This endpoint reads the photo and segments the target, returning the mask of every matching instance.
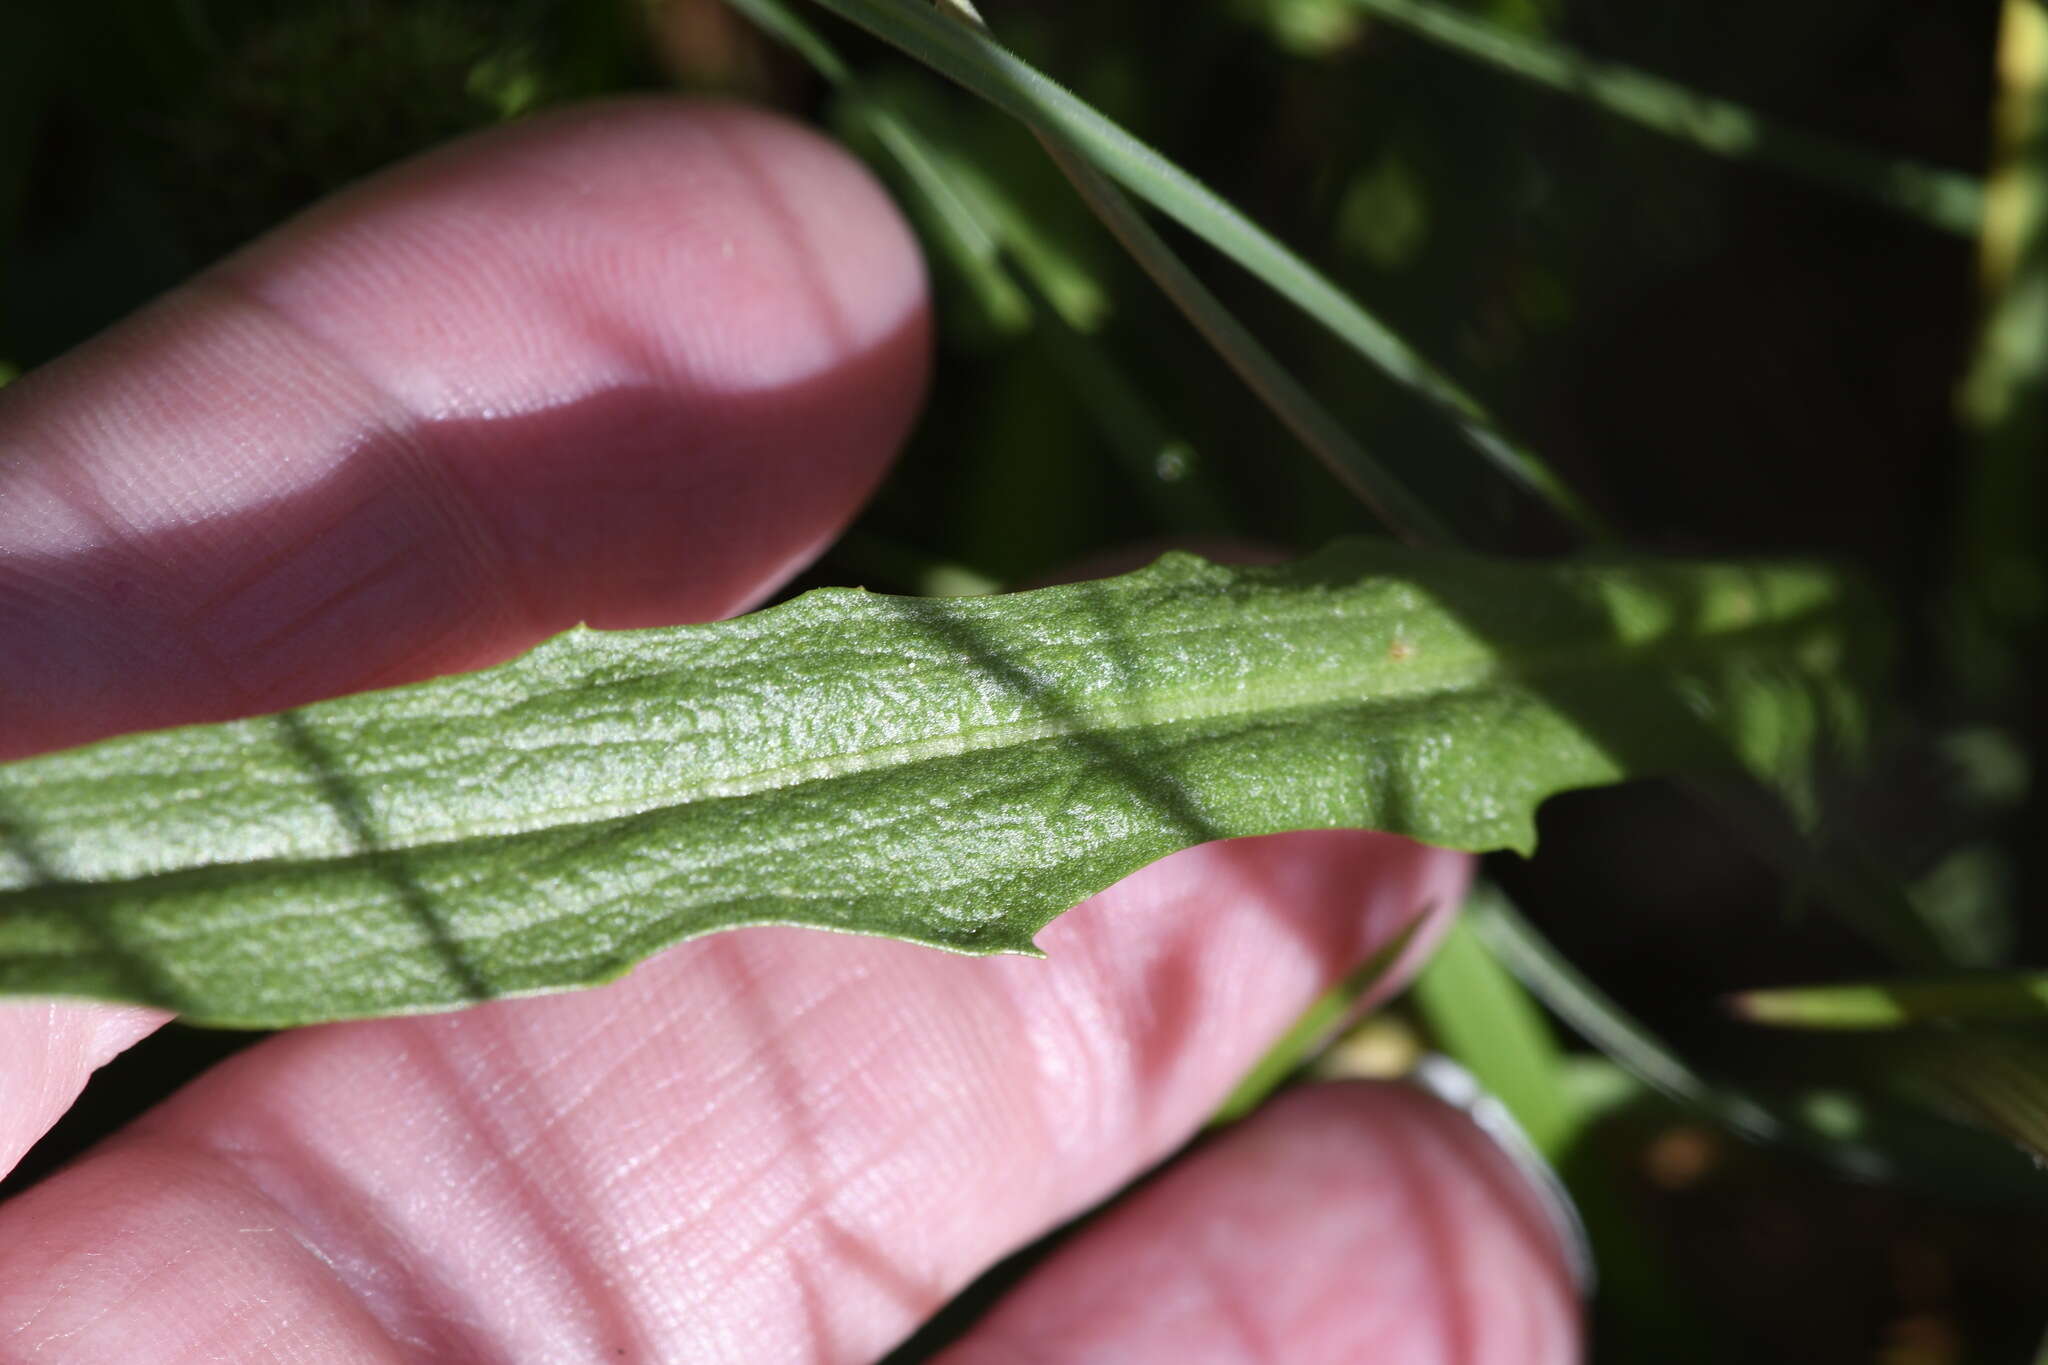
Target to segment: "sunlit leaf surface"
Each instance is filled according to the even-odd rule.
[[[1028,951],[1039,927],[1086,896],[1169,851],[1216,838],[1306,828],[1366,826],[1463,849],[1530,848],[1535,806],[1550,793],[1649,772],[1738,765],[1781,776],[1800,767],[1822,733],[1855,729],[1865,636],[1860,600],[1824,571],[1795,566],[1535,566],[1349,542],[1289,567],[1227,568],[1181,554],[1120,578],[987,598],[909,599],[834,588],[728,623],[653,631],[567,634],[498,669],[236,723],[131,737],[0,768],[0,992],[66,993],[153,1002],[217,1024],[270,1025],[458,1006],[479,999],[601,982],[674,941],[725,927],[778,922],[885,935],[965,952]]]

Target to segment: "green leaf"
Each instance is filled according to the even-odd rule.
[[[1051,159],[1106,228],[1250,390],[1340,482],[1373,510],[1384,526],[1419,544],[1454,545],[1452,530],[1385,465],[1351,437],[1348,431],[1222,303],[1180,259],[1131,201],[1055,128],[1040,120],[1025,119]],[[939,0],[940,7],[986,36],[989,31],[970,0]]]
[[[1948,232],[1974,235],[1984,215],[1984,188],[1975,177],[1870,150],[1776,122],[1737,103],[1690,90],[1672,81],[1616,63],[1593,60],[1563,45],[1538,40],[1428,0],[1347,0],[1357,8],[1458,53],[1535,84],[1584,101],[1605,112],[1707,152],[1795,174]]]
[[[1563,1156],[1580,1134],[1586,1118],[1564,1082],[1565,1058],[1555,1033],[1534,999],[1490,952],[1471,922],[1484,904],[1502,900],[1500,891],[1483,884],[1451,927],[1412,988],[1413,999],[1440,1047],[1473,1074],[1481,1086],[1505,1106],[1535,1149],[1551,1162]]]
[[[1141,496],[1154,504],[1169,525],[1185,531],[1221,529],[1228,521],[1191,444],[1176,437],[1093,334],[1110,308],[1104,289],[1018,201],[987,177],[943,126],[919,120],[913,108],[858,80],[826,42],[777,0],[728,0],[763,31],[790,46],[841,92],[840,118],[865,131],[901,171],[916,216],[977,297],[991,322],[1009,332],[1040,322],[1047,352],[1092,415]]]
[[[1753,1141],[1779,1141],[1788,1137],[1788,1125],[1758,1098],[1707,1079],[1585,977],[1497,891],[1492,896],[1477,898],[1467,907],[1467,919],[1476,937],[1544,1003],[1628,1074],[1662,1096],[1707,1115]]]
[[[1461,849],[1531,848],[1535,805],[1554,792],[1672,768],[1800,766],[1823,733],[1854,731],[1871,640],[1861,596],[1826,571],[1800,566],[1530,564],[1346,542],[1293,566],[1224,568],[1181,553],[1121,578],[996,597],[915,600],[831,588],[729,623],[642,632],[571,632],[494,671],[330,702],[268,718],[130,737],[0,768],[0,992],[73,994],[157,1003],[211,1024],[275,1025],[457,1006],[486,998],[598,983],[669,943],[722,928],[773,922],[878,934],[966,952],[1030,952],[1038,928],[1086,896],[1172,850],[1213,839],[1302,828],[1373,827]]]
[[[1979,973],[1940,979],[1875,982],[1746,991],[1731,998],[1730,1006],[1739,1016],[1756,1023],[1794,1028],[1855,1030],[1896,1028],[1937,1021],[2048,1021],[2048,973]]]
[[[1038,303],[1056,302],[1059,279],[1066,278],[1019,210],[978,169],[946,151],[932,134],[858,84],[830,47],[777,0],[730,0],[769,35],[786,42],[845,94],[845,112],[862,122],[903,171],[935,239],[980,296],[992,321],[1006,330],[1022,329]],[[1452,544],[1451,532],[1393,473],[1354,440],[1343,427],[1182,263],[1130,202],[1050,126],[1025,118],[1049,155],[1103,224],[1253,392],[1333,475],[1379,515],[1384,524],[1424,543]],[[1133,407],[1129,386],[1116,382],[1099,348],[1084,334],[1087,314],[1104,306],[1098,297],[1092,309],[1054,309],[1076,334],[1056,341],[1051,351],[1072,374],[1091,407],[1114,422],[1113,445],[1127,448]],[[1190,506],[1189,490],[1174,488],[1190,460],[1190,451],[1154,444],[1143,460],[1169,477],[1144,479],[1139,486],[1165,503],[1183,529],[1218,522],[1211,507]],[[976,35],[989,38],[978,15],[950,2]],[[1005,255],[1023,268],[1023,279],[1013,280],[1002,265]]]
[[[1399,480],[1353,442],[1277,361],[1215,300],[1109,181],[1115,181],[1231,258],[1320,323],[1380,371],[1433,407],[1480,456],[1594,538],[1609,538],[1598,515],[1534,452],[1508,435],[1485,407],[1313,267],[1201,183],[996,42],[983,28],[947,17],[921,0],[815,0],[819,4],[890,43],[1025,123],[1038,135],[1096,213],[1242,377],[1347,486],[1369,499],[1394,524],[1440,544],[1449,537]]]
[[[1957,554],[1957,599],[1948,615],[1953,622],[1952,670],[1975,698],[2025,713],[2030,676],[2038,676],[2042,627],[2048,620],[2048,486],[2040,454],[2048,438],[2048,7],[2039,0],[2005,0],[1997,51],[1998,96],[1993,111],[1993,155],[1978,265],[1983,292],[1977,347],[1958,393],[1960,415],[1973,446],[1950,538]]]

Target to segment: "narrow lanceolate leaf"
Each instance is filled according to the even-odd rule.
[[[1754,990],[1735,995],[1729,1003],[1737,1014],[1755,1023],[1798,1028],[1856,1030],[1897,1028],[1933,1022],[2007,1021],[2048,1022],[2048,973],[2015,972],[1982,974],[1935,979]]]
[[[1323,826],[1380,828],[1463,849],[1530,848],[1534,806],[1552,792],[1654,771],[1717,766],[1796,767],[1822,732],[1855,725],[1864,617],[1852,593],[1823,571],[1802,567],[1529,565],[1348,543],[1290,567],[1226,568],[1181,554],[1123,578],[990,598],[899,599],[834,588],[732,622],[659,631],[568,634],[497,670],[332,702],[273,717],[120,739],[0,768],[0,992],[76,994],[159,1003],[214,1024],[275,1025],[436,1008],[608,980],[663,945],[724,927],[787,923],[883,935],[965,952],[1029,952],[1037,929],[1082,898],[1171,850],[1217,838]]]
[[[1663,78],[1619,64],[1592,59],[1562,45],[1536,40],[1432,0],[1349,0],[1360,8],[1458,53],[1530,82],[1584,101],[1608,113],[1713,154],[1797,175],[1944,230],[1967,235],[1976,233],[1984,215],[1984,186],[1974,176],[1871,150],[1777,122],[1734,102],[1699,93]]]

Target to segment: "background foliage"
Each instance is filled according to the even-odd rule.
[[[2034,1023],[1834,1036],[1768,1032],[1733,1016],[1729,992],[1885,975],[1900,964],[1833,908],[1902,887],[1944,966],[2040,962],[2041,800],[2029,763],[2040,751],[2042,338],[2040,256],[1877,208],[1822,182],[1694,148],[1473,61],[1343,0],[1195,0],[1173,7],[1039,2],[988,13],[1005,42],[1187,168],[1324,269],[1538,449],[1635,546],[1668,553],[1820,553],[1859,565],[1886,589],[1905,634],[1897,723],[1870,771],[1831,785],[1822,874],[1793,878],[1760,852],[1747,805],[1649,784],[1555,799],[1541,813],[1542,852],[1489,869],[1522,912],[1487,911],[1407,1003],[1316,1065],[1372,1069],[1417,1043],[1442,1046],[1491,1082],[1571,1185],[1602,1265],[1600,1349],[1681,1357],[1937,1363],[2034,1359],[2048,1298],[2047,1179],[1943,1111],[2011,1130],[2044,1069]],[[1101,548],[1188,532],[1248,536],[1304,550],[1371,521],[1244,391],[1098,227],[1020,126],[816,10],[800,10],[847,60],[857,84],[836,87],[715,0],[114,0],[101,6],[28,5],[0,22],[0,367],[39,364],[332,187],[461,130],[596,92],[675,86],[766,101],[839,130],[898,190],[929,242],[942,324],[936,401],[898,472],[851,536],[799,586],[856,582],[901,591],[1025,581]],[[1473,0],[1461,12],[1720,96],[1773,121],[1933,166],[1980,173],[1993,157],[2001,5],[1890,0]],[[1217,292],[1318,396],[1472,542],[1504,553],[1551,554],[1571,537],[1543,507],[1482,470],[1428,406],[1375,377],[1284,304],[1171,229]],[[25,1180],[229,1044],[173,1030],[108,1071],[81,1114],[32,1158]],[[877,108],[921,134],[994,243],[966,238],[878,136]],[[2043,164],[2020,118],[2008,177]],[[1535,985],[1558,1015],[1536,1012],[1501,962]]]

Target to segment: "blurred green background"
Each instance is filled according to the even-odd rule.
[[[1001,38],[1293,245],[1487,404],[1646,552],[1819,554],[1859,564],[1890,593],[1903,637],[1896,725],[1869,768],[1833,781],[1822,830],[1832,865],[1905,894],[1957,966],[2042,961],[2040,806],[2043,416],[2048,324],[2038,235],[2013,248],[1883,208],[1814,176],[1700,149],[1480,63],[1350,0],[1186,0],[1174,6],[1036,0],[986,11]],[[27,0],[0,17],[0,376],[44,362],[336,186],[464,130],[610,90],[676,88],[770,103],[835,131],[877,166],[927,238],[941,323],[934,402],[898,471],[850,536],[804,579],[919,592],[1024,582],[1127,542],[1219,533],[1301,549],[1374,524],[1233,378],[1093,220],[1024,128],[819,10],[791,5],[849,60],[856,81],[836,87],[717,0]],[[1466,940],[1417,993],[1315,1066],[1371,1071],[1419,1047],[1442,1047],[1488,1079],[1566,1176],[1603,1264],[1595,1349],[1612,1357],[1937,1364],[2037,1360],[2048,1321],[2048,1180],[2004,1140],[1948,1122],[1956,1113],[2012,1135],[1983,1099],[1917,1105],[1896,1081],[1955,1071],[1956,1030],[1880,1039],[1771,1033],[1732,1018],[1723,997],[1738,989],[1879,976],[1891,965],[1733,822],[1671,786],[1643,784],[1552,801],[1535,860],[1500,859],[1488,871],[1579,979],[1530,979],[1570,1020],[1546,1020],[1494,958],[1531,968],[1495,935]],[[2040,209],[2040,123],[1995,153],[1994,110],[2041,98],[2024,71],[1999,73],[2001,4],[1884,0],[1444,0],[1512,40],[1565,43],[1879,156],[1979,176],[1993,160]],[[1565,552],[1572,538],[1545,509],[1487,471],[1429,411],[1194,240],[1168,234],[1299,379],[1479,547],[1515,555]],[[26,1183],[243,1039],[172,1030],[116,1063],[8,1187]],[[877,134],[889,119],[914,131],[995,245],[962,234]],[[1703,1088],[1645,1085],[1646,1064],[1568,1003],[1648,1028]],[[2027,1104],[2048,1073],[2030,1022],[1996,1033]]]

